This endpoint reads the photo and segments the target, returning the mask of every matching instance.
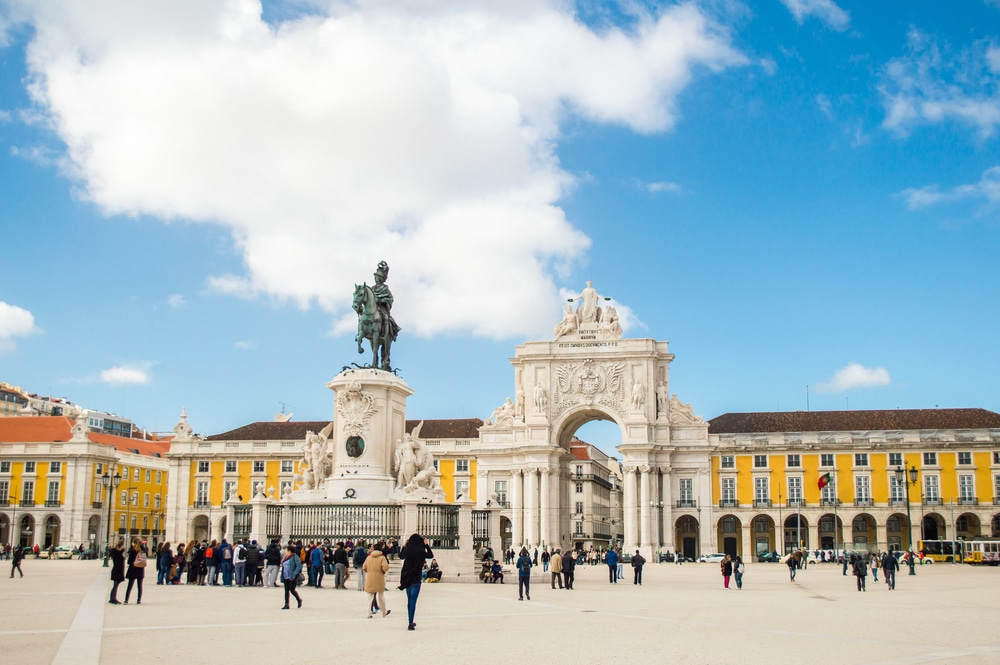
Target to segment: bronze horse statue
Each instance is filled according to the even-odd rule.
[[[359,354],[364,352],[362,341],[367,339],[372,350],[373,355],[370,367],[387,371],[392,371],[390,365],[390,349],[393,338],[388,321],[378,306],[375,295],[371,287],[364,283],[360,285],[355,285],[352,308],[359,314],[357,340]]]

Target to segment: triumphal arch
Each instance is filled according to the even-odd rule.
[[[647,338],[625,338],[615,308],[588,283],[582,293],[567,306],[551,340],[531,342],[516,347],[514,359],[514,397],[496,409],[479,432],[482,448],[504,449],[510,455],[480,456],[480,475],[488,475],[490,458],[506,465],[510,475],[508,498],[512,527],[512,543],[563,548],[572,537],[574,466],[568,447],[575,432],[588,421],[601,420],[615,422],[621,432],[620,455],[623,475],[621,493],[625,551],[641,550],[648,558],[660,550],[683,549],[681,529],[684,517],[690,516],[697,532],[690,535],[704,546],[713,540],[700,514],[704,507],[710,515],[709,450],[708,425],[671,392],[669,368],[674,356],[668,351],[668,342]]]

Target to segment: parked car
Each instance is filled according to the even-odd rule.
[[[780,558],[776,552],[766,552],[757,556],[757,562],[778,562]]]
[[[56,559],[71,559],[76,552],[76,549],[70,545],[60,545],[55,547],[50,556],[50,551],[46,549],[40,550],[38,558],[43,559],[47,559],[51,558]]]
[[[703,555],[699,557],[698,562],[702,562],[717,563],[721,562],[726,556],[724,553],[713,553],[709,554]]]

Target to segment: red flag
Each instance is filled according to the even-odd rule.
[[[826,486],[832,482],[832,477],[831,473],[827,472],[827,473],[819,477],[818,484],[819,489],[822,490]]]

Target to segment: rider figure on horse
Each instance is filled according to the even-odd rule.
[[[393,297],[389,288],[385,282],[388,276],[389,268],[385,261],[380,261],[374,274],[375,280],[375,284],[372,288],[383,323],[383,329],[388,339],[395,341],[399,332],[400,328],[391,315],[391,309],[393,302]]]

